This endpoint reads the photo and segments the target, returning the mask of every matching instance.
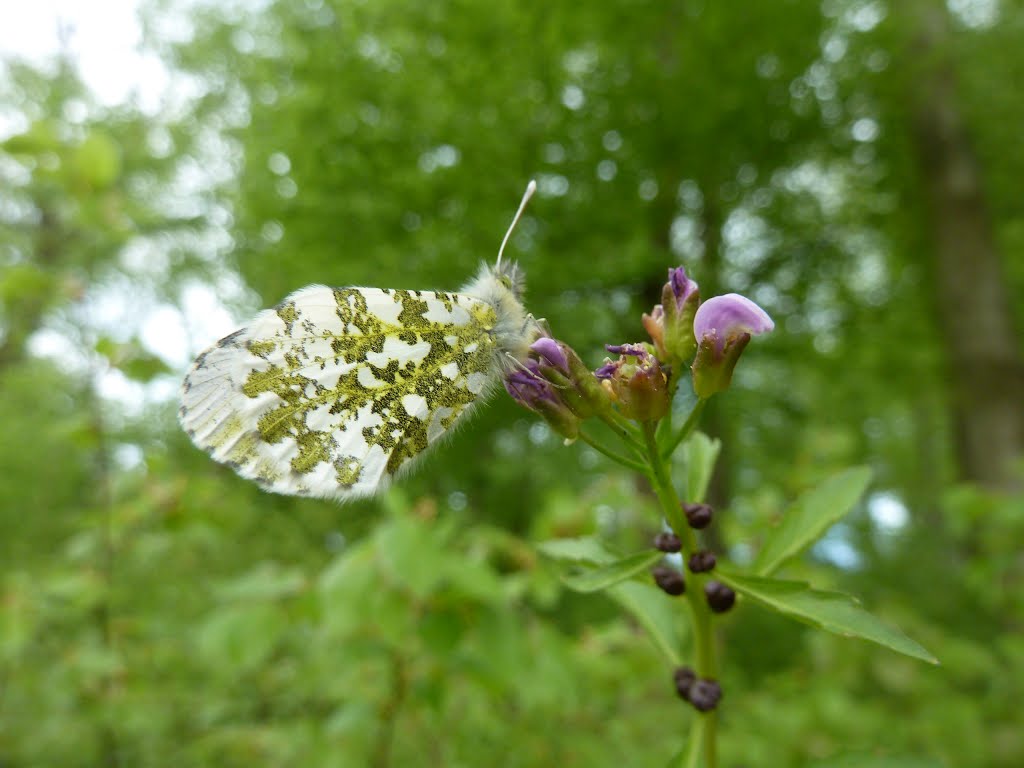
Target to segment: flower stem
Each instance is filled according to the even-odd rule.
[[[643,447],[639,440],[639,433],[633,425],[612,409],[609,412],[601,416],[601,419],[626,442],[633,448],[642,449]]]
[[[663,514],[681,541],[684,561],[697,550],[696,536],[687,523],[681,509],[680,501],[668,473],[668,467],[657,445],[654,423],[646,422],[643,429],[652,484],[661,504]],[[696,656],[695,665],[698,676],[704,679],[717,679],[717,670],[710,610],[703,597],[706,574],[691,574],[686,596],[691,616]],[[717,763],[716,736],[716,713],[712,711],[698,715],[692,729],[683,764],[685,768],[696,766],[697,756],[703,747],[705,768],[715,768]],[[692,414],[681,431],[693,428],[697,418]],[[699,412],[702,400],[693,412]]]
[[[697,402],[684,423],[673,437],[668,445],[661,453],[661,458],[666,459],[672,456],[678,445],[692,433],[707,402],[707,398],[701,398]]]
[[[617,453],[605,447],[585,433],[581,430],[579,433],[579,439],[600,453],[612,460],[632,470],[642,474],[647,474],[648,470],[644,464]]]

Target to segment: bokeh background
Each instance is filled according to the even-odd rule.
[[[1024,766],[1024,499],[1020,490],[1024,429],[1024,144],[1024,5],[1016,0],[843,0],[718,3],[699,0],[400,2],[393,0],[157,0],[19,5],[3,0],[0,20],[0,766],[662,766],[677,749],[691,715],[673,695],[669,669],[642,632],[605,597],[568,594],[535,542],[596,532],[627,551],[658,528],[648,488],[583,445],[567,446],[502,395],[413,476],[380,499],[345,505],[268,496],[195,450],[175,425],[176,391],[189,358],[256,310],[309,283],[455,289],[494,253],[528,178],[540,188],[509,249],[528,272],[528,306],[596,368],[607,343],[641,340],[640,314],[656,301],[668,267],[684,263],[706,296],[736,290],[765,306],[778,328],[749,346],[731,391],[713,400],[702,427],[725,444],[710,493],[719,512],[713,545],[744,563],[790,499],[847,464],[870,464],[876,476],[868,497],[789,574],[851,591],[942,659],[935,668],[742,606],[721,622],[726,696],[720,724],[723,766]]]

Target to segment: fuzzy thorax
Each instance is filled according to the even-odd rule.
[[[530,345],[538,336],[539,330],[535,319],[526,312],[521,300],[524,289],[524,276],[516,263],[507,261],[499,265],[482,264],[475,278],[464,286],[460,292],[486,302],[493,307],[497,318],[496,324],[491,333],[497,346],[497,350],[502,359],[501,367],[508,367],[508,356],[520,361],[526,360]]]

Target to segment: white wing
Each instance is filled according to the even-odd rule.
[[[495,309],[488,302],[460,294],[364,288],[311,286],[294,293],[274,309],[262,312],[247,326],[221,340],[197,357],[183,384],[180,422],[195,444],[242,475],[277,493],[345,498],[375,494],[437,440],[488,391],[496,376]]]

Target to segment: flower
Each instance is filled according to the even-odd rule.
[[[539,374],[539,366],[536,361],[529,359],[523,363],[522,367],[511,370],[504,379],[504,385],[509,394],[519,403],[525,407],[535,410],[540,401],[556,402],[557,400],[552,385]]]
[[[579,432],[579,420],[559,397],[556,387],[541,374],[540,365],[536,360],[528,359],[518,367],[511,370],[506,374],[503,382],[507,391],[518,404],[540,415],[560,434],[569,439],[575,439]]]
[[[658,360],[643,344],[606,345],[607,351],[621,355],[617,361],[606,360],[605,364],[594,373],[612,400],[616,402],[625,417],[641,421],[658,420],[668,412],[670,401],[667,377]]]
[[[716,349],[720,351],[731,341],[744,334],[757,335],[772,331],[774,327],[774,323],[766,312],[752,301],[738,294],[731,293],[711,298],[700,305],[694,318],[693,328],[695,337],[701,342],[709,335],[714,336]]]
[[[699,295],[698,284],[687,277],[684,267],[680,266],[679,268],[669,268],[669,278],[666,288],[670,290],[674,299],[674,303],[677,310],[681,310],[691,296]],[[665,290],[663,288],[663,301],[666,306],[670,303],[667,299]]]
[[[698,284],[687,277],[684,266],[668,269],[668,280],[662,289],[662,303],[655,306],[650,314],[644,314],[642,320],[645,328],[651,336],[658,355],[672,365],[690,358],[696,346],[692,328],[693,319],[700,300]]]
[[[554,387],[556,397],[578,418],[586,418],[606,410],[610,407],[607,396],[594,376],[570,346],[549,336],[545,335],[536,339],[530,347],[531,361],[536,364],[536,371]]]
[[[530,346],[530,350],[534,352],[547,363],[566,375],[569,375],[569,366],[567,356],[559,342],[548,336],[541,336]]]
[[[753,335],[758,335],[774,330],[774,323],[765,311],[752,301],[736,293],[711,298],[699,306],[693,319],[693,332],[698,344],[697,354],[692,365],[694,391],[699,397],[706,398],[729,387],[736,362]]]

